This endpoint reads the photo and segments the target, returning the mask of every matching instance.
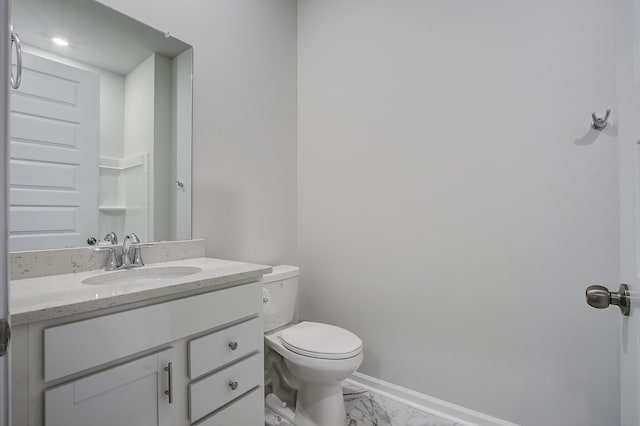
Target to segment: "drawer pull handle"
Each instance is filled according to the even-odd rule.
[[[235,351],[238,347],[238,343],[234,341],[235,342],[230,342],[228,345],[231,350]]]
[[[232,390],[236,390],[238,387],[238,382],[236,381],[232,381],[228,384],[229,386]]]
[[[167,366],[163,369],[168,372],[168,390],[163,391],[169,398],[169,403],[170,405],[173,401],[173,386],[172,371],[173,373],[172,366],[172,362],[169,362]]]

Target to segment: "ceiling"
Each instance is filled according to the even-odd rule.
[[[172,58],[191,47],[187,44],[131,18],[92,0],[13,0],[13,24],[23,43],[123,75],[127,74],[154,52]],[[69,46],[63,47],[53,44],[51,40],[54,36],[69,41]]]

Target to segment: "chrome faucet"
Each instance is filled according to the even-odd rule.
[[[122,262],[120,268],[131,268],[144,266],[144,263],[142,259],[141,252],[141,247],[153,247],[155,244],[145,243],[141,243],[138,237],[135,233],[130,233],[124,238],[122,248]],[[131,258],[131,251],[132,247],[134,249],[133,260]]]
[[[122,250],[122,263],[121,268],[130,268],[136,266],[132,263],[135,263],[131,259],[131,254],[130,252],[132,244],[137,244],[141,242],[138,237],[135,233],[131,233],[126,235],[123,241]]]
[[[144,266],[141,254],[141,247],[151,247],[155,244],[145,243],[141,243],[138,237],[135,233],[130,233],[125,237],[123,242],[121,260],[117,258],[117,253],[116,249],[113,245],[117,244],[117,236],[112,232],[105,236],[105,241],[110,241],[112,246],[98,247],[94,248],[94,251],[108,251],[109,255],[107,260],[106,271],[113,271],[121,269],[127,269]],[[131,251],[133,248],[133,261]]]

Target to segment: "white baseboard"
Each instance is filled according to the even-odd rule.
[[[391,399],[408,406],[431,414],[441,418],[453,421],[464,426],[518,426],[517,424],[503,420],[454,404],[399,386],[392,384],[358,372],[355,372],[350,378],[345,381],[387,398]]]

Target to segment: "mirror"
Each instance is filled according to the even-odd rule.
[[[192,48],[183,42],[128,17],[92,0],[13,0],[13,26],[21,39],[23,55],[22,86],[11,94],[10,199],[10,251],[85,246],[113,231],[121,238],[134,231],[142,241],[191,239]]]

